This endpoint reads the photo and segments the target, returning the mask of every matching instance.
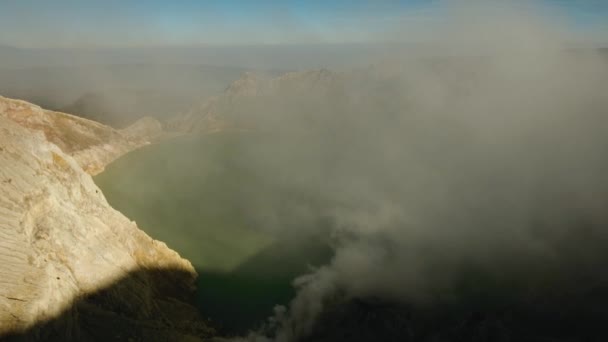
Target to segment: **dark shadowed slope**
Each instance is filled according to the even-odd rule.
[[[4,341],[87,341],[92,342],[115,341],[199,341],[214,335],[214,331],[191,304],[193,300],[191,289],[182,286],[191,274],[178,269],[149,268],[136,270],[94,292],[83,294],[80,298],[75,298],[71,305],[63,310],[60,314],[23,331],[15,331],[0,337]]]

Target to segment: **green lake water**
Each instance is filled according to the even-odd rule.
[[[279,176],[282,163],[289,163],[289,158],[273,157],[272,148],[255,133],[232,132],[207,135],[181,137],[134,151],[108,166],[105,172],[94,178],[112,206],[134,221],[152,237],[165,242],[193,264],[199,273],[197,296],[197,304],[203,314],[227,332],[238,333],[257,326],[272,314],[273,307],[278,304],[287,304],[294,295],[292,280],[305,273],[312,267],[322,265],[331,257],[331,251],[320,232],[325,223],[309,213],[318,203],[290,188],[289,175]],[[305,215],[296,214],[301,207],[308,208]]]

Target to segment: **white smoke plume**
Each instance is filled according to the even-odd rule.
[[[275,133],[272,148],[251,158],[262,168],[277,174],[298,175],[276,183],[322,199],[326,206],[268,214],[269,207],[256,207],[265,217],[308,213],[327,218],[331,223],[331,242],[336,252],[330,263],[294,280],[298,295],[270,321],[271,338],[255,334],[249,339],[298,340],[308,338],[322,323],[324,311],[354,298],[374,298],[421,307],[431,307],[459,300],[467,272],[501,286],[506,294],[539,310],[552,310],[551,298],[576,297],[597,287],[604,288],[608,280],[600,266],[606,262],[608,184],[605,173],[607,167],[608,73],[606,58],[595,51],[569,50],[572,36],[556,23],[556,15],[526,6],[487,6],[476,4],[452,7],[444,13],[443,26],[425,34],[430,43],[423,57],[402,55],[368,69],[329,75],[319,72],[311,90],[286,90],[286,80],[275,94],[247,102],[242,108],[232,109],[231,116]],[[271,164],[276,156],[289,161],[288,167]],[[478,287],[483,288],[488,282],[479,281]]]

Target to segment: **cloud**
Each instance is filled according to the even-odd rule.
[[[408,307],[445,308],[458,303],[469,310],[492,310],[504,299],[507,311],[525,310],[543,317],[568,314],[555,309],[569,304],[570,313],[590,312],[594,289],[608,284],[601,267],[608,259],[604,244],[608,239],[604,209],[608,199],[604,171],[608,163],[604,155],[608,141],[604,133],[608,103],[604,90],[608,84],[608,63],[594,51],[568,51],[568,37],[552,18],[536,13],[476,6],[454,8],[448,23],[433,34],[433,53],[422,57],[403,56],[369,69],[340,73],[315,72],[289,75],[274,81],[275,90],[234,106],[227,118],[248,122],[262,128],[270,141],[259,154],[253,148],[251,160],[257,160],[261,171],[274,175],[304,175],[284,180],[280,185],[314,197],[324,205],[310,207],[309,214],[328,219],[335,255],[329,263],[295,280],[298,295],[272,319],[271,337],[279,341],[305,340],[325,329],[336,329],[336,322],[322,317],[353,300],[376,298]],[[283,198],[280,209],[269,205],[264,210],[286,210],[272,217],[289,217],[291,200]],[[471,300],[482,295],[485,307]],[[357,324],[352,322],[340,328],[355,329]]]

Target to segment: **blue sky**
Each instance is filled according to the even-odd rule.
[[[209,1],[110,0],[105,1],[69,0],[12,0],[0,0],[0,45],[31,47],[127,46],[164,46],[209,44],[229,45],[367,42],[382,39],[383,33],[394,29],[390,26],[404,21],[418,25],[432,25],[447,0],[349,0],[309,0],[273,1],[269,0]],[[528,2],[545,5],[563,14],[576,30],[600,40],[608,34],[608,0],[537,0]]]

